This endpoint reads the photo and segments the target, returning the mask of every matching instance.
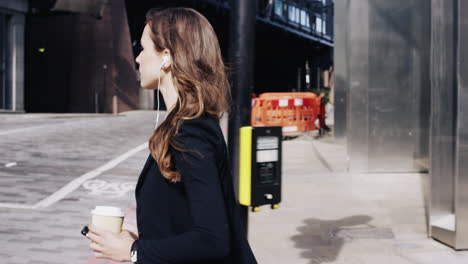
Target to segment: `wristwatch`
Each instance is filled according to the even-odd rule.
[[[138,262],[137,261],[137,240],[135,240],[132,245],[130,254],[131,260],[134,263]]]

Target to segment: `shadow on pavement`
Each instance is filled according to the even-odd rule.
[[[304,251],[300,253],[303,258],[310,259],[310,264],[317,264],[334,262],[337,258],[344,244],[349,241],[358,236],[375,236],[375,227],[368,224],[372,219],[372,217],[365,215],[357,215],[335,220],[325,220],[310,218],[303,221],[303,225],[297,228],[299,234],[292,236],[291,240],[295,242],[295,248],[304,249]],[[379,236],[385,235],[380,232]]]

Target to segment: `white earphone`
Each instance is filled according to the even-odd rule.
[[[163,56],[163,61],[161,65],[161,69],[162,68],[166,67],[169,61],[169,57],[170,56],[167,55]]]
[[[160,94],[159,96],[160,90],[160,82],[161,78],[160,73],[161,75],[161,70],[168,65],[169,59],[170,59],[168,55],[164,55],[163,57],[163,61],[159,69],[158,80],[157,106],[157,117],[156,119],[155,130],[158,126],[159,121],[160,105],[160,98],[159,100]]]

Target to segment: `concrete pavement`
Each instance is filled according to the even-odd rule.
[[[426,236],[426,223],[427,174],[400,173],[392,174],[347,174],[346,152],[344,143],[337,142],[330,135],[315,140],[316,133],[309,133],[293,140],[284,142],[283,179],[283,202],[278,210],[272,211],[266,208],[258,213],[252,213],[250,219],[250,240],[259,259],[264,263],[291,263],[304,264],[337,263],[349,264],[378,263],[407,264],[468,263],[468,251],[456,251]]]
[[[314,132],[283,143],[283,201],[277,211],[263,206],[260,212],[250,214],[249,239],[259,263],[317,264],[322,263],[345,263],[350,264],[375,263],[428,264],[437,263],[468,263],[468,251],[456,251],[427,237],[424,187],[427,183],[427,174],[348,174],[345,147],[330,136],[314,139]],[[134,185],[148,153],[147,149],[138,151],[113,167],[82,183],[76,189],[72,189],[61,199],[44,208],[28,209],[20,205],[33,205],[57,192],[63,186],[147,141],[154,125],[155,111],[134,111],[117,116],[105,115],[25,115],[0,114],[0,205],[2,246],[0,253],[3,263],[109,263],[105,261],[95,261],[87,248],[88,241],[79,234],[80,229],[90,221],[89,211],[96,205],[114,205],[126,208],[129,226],[134,222]],[[12,167],[4,167],[15,162]]]

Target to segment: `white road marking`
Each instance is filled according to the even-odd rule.
[[[0,207],[5,208],[23,209],[34,209],[33,206],[33,205],[22,204],[8,203],[0,203]]]
[[[140,145],[135,148],[130,150],[116,158],[97,168],[75,179],[57,191],[53,194],[34,205],[34,209],[40,208],[44,208],[49,206],[62,199],[67,195],[81,186],[85,182],[98,176],[104,172],[109,170],[113,168],[119,164],[135,154],[140,151],[148,148],[148,142]]]
[[[30,209],[38,209],[45,208],[53,204],[62,199],[69,194],[81,186],[85,182],[96,177],[109,170],[115,167],[120,163],[124,161],[140,151],[148,148],[148,143],[146,142],[109,161],[105,164],[95,169],[80,176],[69,183],[54,193],[44,199],[33,205],[22,204],[8,203],[0,203],[0,207],[7,208]]]
[[[42,128],[50,126],[51,125],[38,125],[40,126],[35,126],[22,128],[6,130],[7,131],[2,131],[0,132],[0,136],[9,134],[18,133],[34,129]]]
[[[108,182],[101,180],[95,179],[93,180],[87,181],[82,185],[84,189],[90,190],[89,195],[96,195],[105,196],[111,198],[117,198],[123,196],[130,191],[134,190],[136,186],[136,182]]]
[[[5,167],[9,168],[10,167],[16,166],[18,164],[15,162],[10,162],[6,164],[5,163]]]

